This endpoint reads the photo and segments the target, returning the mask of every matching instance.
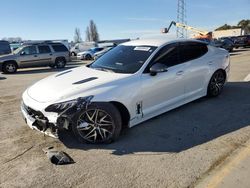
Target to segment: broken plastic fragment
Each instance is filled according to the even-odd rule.
[[[53,147],[51,147],[47,148],[43,149],[43,150],[51,162],[52,163],[56,165],[60,165],[71,164],[75,163],[73,159],[66,153],[62,151],[59,151],[53,150]]]

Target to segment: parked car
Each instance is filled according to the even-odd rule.
[[[95,42],[81,42],[83,43],[78,43],[73,46],[70,50],[71,56],[77,56],[78,53],[85,51],[91,49],[89,48],[97,47],[97,43]]]
[[[80,60],[90,60],[94,59],[94,54],[103,50],[105,48],[96,47],[94,48],[92,48],[83,52],[78,53],[77,55],[77,59]]]
[[[11,50],[10,45],[8,41],[0,40],[0,57],[1,55],[10,54],[11,52]]]
[[[51,76],[36,83],[30,87],[23,93],[21,109],[26,122],[32,128],[55,137],[58,129],[72,129],[77,139],[82,142],[93,143],[109,143],[117,139],[123,126],[132,127],[151,118],[204,96],[216,97],[221,94],[224,85],[228,77],[230,66],[230,56],[226,50],[208,45],[202,42],[195,40],[167,40],[159,39],[147,40],[137,40],[121,44],[106,53],[91,64],[62,72]]]
[[[234,43],[231,39],[227,38],[221,38],[219,39],[214,41],[214,45],[217,47],[223,48],[230,52],[232,52],[234,47]]]
[[[246,47],[250,46],[250,35],[241,35],[243,36],[238,36],[235,40],[235,44],[234,44],[236,48],[241,47]]]
[[[14,73],[20,68],[34,67],[41,66],[47,66],[59,68],[63,68],[69,60],[69,50],[63,44],[59,43],[38,43],[40,44],[25,45],[21,47],[20,47],[11,54],[2,56],[0,56],[0,70],[1,70],[5,73]]]
[[[106,47],[108,48],[104,48],[104,49],[100,51],[95,53],[93,59],[95,60],[99,58],[110,50],[114,48],[115,47]]]

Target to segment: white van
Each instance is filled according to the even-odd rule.
[[[91,49],[89,48],[97,47],[97,43],[95,42],[81,42],[83,43],[78,43],[70,49],[70,52],[71,56],[76,56],[77,54],[77,53],[85,51]]]

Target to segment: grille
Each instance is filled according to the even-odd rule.
[[[31,108],[23,103],[23,107],[29,115],[33,117],[33,118],[38,117],[43,119],[44,118],[45,118],[42,112],[38,111],[35,110]]]

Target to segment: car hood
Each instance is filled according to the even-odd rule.
[[[5,55],[0,55],[0,60],[6,60],[15,58],[17,56],[14,54],[7,54]]]
[[[84,66],[78,68],[67,70],[48,77],[44,79],[39,81],[27,89],[27,94],[33,99],[39,102],[44,103],[62,101],[78,95],[80,94],[83,97],[96,94],[90,92],[100,90],[105,87],[108,88],[113,83],[123,79],[129,76],[128,74],[121,74],[109,72],[106,72],[89,68]]]
[[[83,51],[85,52],[80,52],[76,55],[85,55],[83,54],[92,53],[89,51]]]

